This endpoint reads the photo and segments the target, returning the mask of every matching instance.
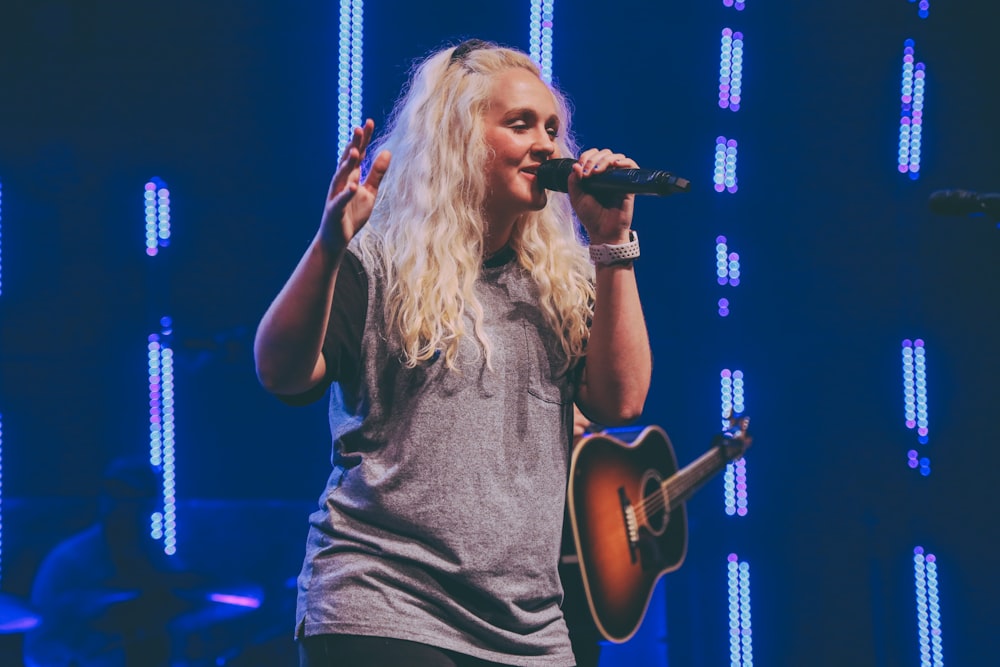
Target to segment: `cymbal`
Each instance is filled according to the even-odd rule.
[[[29,631],[40,623],[40,616],[33,611],[27,603],[12,595],[5,593],[0,593],[0,634],[10,634]]]

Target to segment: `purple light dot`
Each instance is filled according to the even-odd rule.
[[[742,507],[738,508],[737,513],[740,516],[746,516],[747,512],[747,510],[745,507]]]
[[[908,466],[912,469],[916,469],[918,466],[918,462],[914,459],[910,459],[908,462]]]
[[[920,555],[924,554],[924,549],[919,546],[914,549],[914,554],[916,555]]]
[[[727,243],[727,240],[725,236],[721,235],[717,237],[716,242],[718,244],[723,244]]]
[[[916,428],[916,424],[915,420],[906,420],[906,424],[907,428],[912,429]]]
[[[936,556],[933,554],[928,554],[926,557],[926,561],[931,563],[936,562]]]
[[[738,102],[735,102],[730,105],[730,107],[734,112],[739,110],[740,106]],[[735,99],[739,96],[737,96],[733,98]]]
[[[732,373],[729,369],[726,369],[721,372],[721,377],[726,378],[727,378],[731,377]]]
[[[740,279],[738,278],[731,278],[729,282],[730,286],[737,287],[740,283]]]
[[[737,554],[733,553],[731,553],[727,558],[728,562],[737,562],[738,558]]]

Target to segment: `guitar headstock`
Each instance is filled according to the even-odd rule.
[[[748,431],[750,418],[743,413],[731,413],[727,419],[729,426],[716,437],[715,444],[724,450],[727,460],[739,459],[752,444],[752,437]]]

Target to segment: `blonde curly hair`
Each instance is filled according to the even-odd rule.
[[[521,68],[540,76],[539,69],[526,53],[479,41],[471,50],[465,45],[440,50],[418,63],[390,118],[385,135],[368,150],[371,156],[386,148],[392,152],[392,165],[382,180],[372,215],[356,239],[359,250],[383,270],[388,287],[383,313],[408,368],[430,359],[440,350],[446,367],[455,369],[460,339],[469,334],[464,316],[470,314],[474,333],[491,368],[491,345],[483,329],[483,309],[473,289],[482,269],[486,228],[483,210],[487,189],[485,168],[490,152],[484,138],[483,117],[496,75],[512,68]],[[530,274],[538,289],[539,301],[546,322],[557,335],[565,355],[565,370],[583,355],[594,301],[593,270],[567,195],[552,192],[544,209],[523,215],[514,225],[510,243],[520,266]],[[570,111],[566,99],[551,86],[561,130],[556,142],[561,156],[577,155],[570,133]]]

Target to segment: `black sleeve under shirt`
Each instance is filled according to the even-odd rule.
[[[360,356],[361,344],[367,313],[368,279],[361,261],[352,253],[348,251],[343,260],[338,273],[327,331],[322,350],[326,365],[326,375],[316,386],[300,394],[277,396],[285,403],[298,406],[314,402],[323,396],[332,382],[345,380],[353,384],[360,372]]]

